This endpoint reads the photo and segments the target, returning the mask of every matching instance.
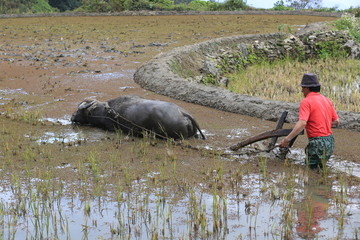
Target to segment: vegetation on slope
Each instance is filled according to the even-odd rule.
[[[199,11],[222,11],[245,10],[255,9],[248,5],[246,0],[225,0],[224,2],[220,2],[212,0],[208,1],[202,0],[2,0],[0,3],[0,14],[43,13],[73,11],[96,12],[113,12],[128,11],[151,10],[173,10],[186,11],[190,10]],[[284,0],[286,1],[280,0],[274,4],[273,10],[294,10],[309,9],[317,11],[337,11],[337,7],[329,8],[323,8],[318,0]],[[351,8],[345,11],[351,12],[359,17],[360,13],[359,6],[356,8]]]
[[[360,112],[359,102],[360,100],[360,90],[359,86],[360,76],[360,61],[355,59],[348,59],[347,53],[339,46],[334,42],[329,41],[318,44],[318,53],[316,58],[303,61],[299,59],[293,59],[287,58],[275,61],[260,59],[253,64],[228,75],[229,81],[229,89],[235,92],[248,95],[260,97],[265,99],[294,102],[299,102],[303,98],[299,84],[303,73],[308,72],[312,72],[318,74],[323,85],[322,92],[333,100],[338,110],[342,110]],[[334,22],[336,29],[348,31],[350,36],[356,41],[360,43],[360,22],[352,15],[348,14]]]

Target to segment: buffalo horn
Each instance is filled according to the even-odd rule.
[[[81,102],[78,107],[80,109],[85,109],[93,105],[96,101],[97,100],[92,100],[88,101],[90,100],[86,100],[82,102]]]

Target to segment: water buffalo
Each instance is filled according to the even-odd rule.
[[[169,137],[175,139],[189,138],[196,135],[198,130],[204,140],[205,138],[194,118],[182,108],[172,103],[156,100],[150,100],[134,95],[125,95],[105,102],[101,102],[93,99],[86,99],[78,105],[78,110],[72,115],[71,122],[81,124],[87,124],[113,131],[119,129],[128,134],[133,134],[138,136],[142,135],[144,131],[150,131],[158,137],[163,138]]]

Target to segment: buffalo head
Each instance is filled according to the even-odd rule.
[[[108,103],[106,102],[101,102],[97,100],[91,99],[86,99],[80,103],[76,112],[74,112],[71,118],[71,122],[84,125],[88,124],[101,127],[108,127],[113,128],[113,126],[109,126],[109,124],[112,125],[114,124],[112,122],[108,122],[107,117],[107,109],[109,109]]]

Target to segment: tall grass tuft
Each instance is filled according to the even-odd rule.
[[[360,61],[349,59],[335,59],[324,59],[310,60],[306,62],[299,62],[294,60],[288,59],[271,62],[264,62],[247,67],[246,71],[239,72],[227,75],[230,81],[228,88],[233,91],[242,94],[259,97],[265,99],[292,102],[300,102],[303,97],[299,84],[303,73],[315,73],[319,76],[322,87],[321,92],[332,100],[337,110],[354,111],[359,112],[360,108],[359,104],[360,100]]]

